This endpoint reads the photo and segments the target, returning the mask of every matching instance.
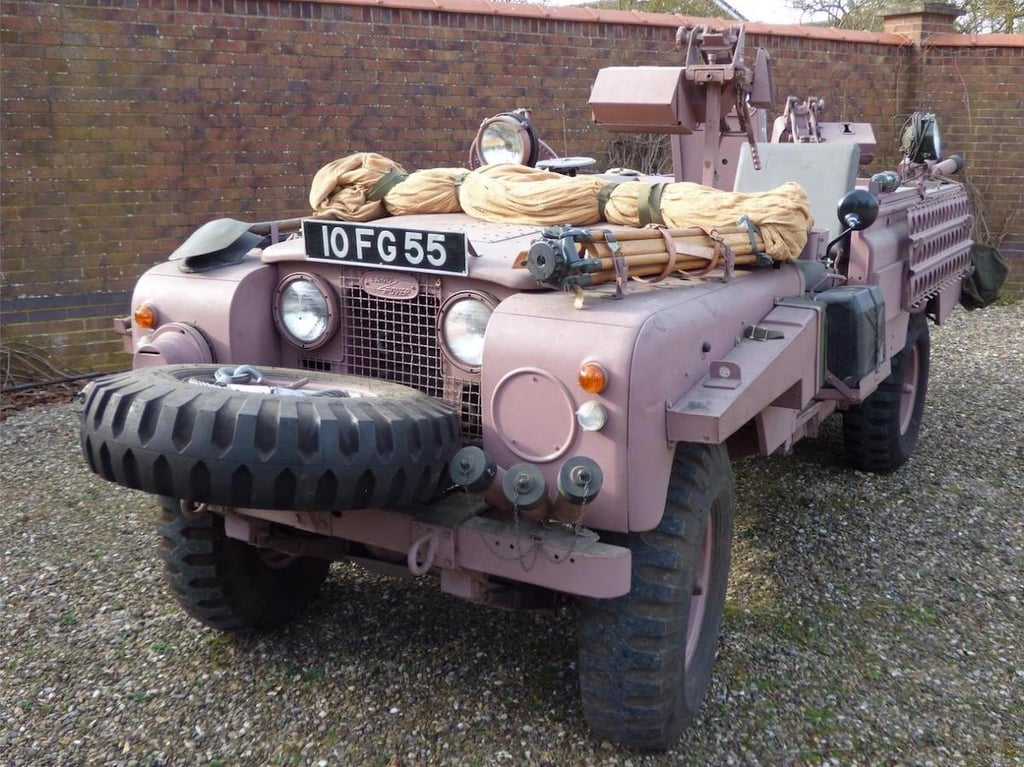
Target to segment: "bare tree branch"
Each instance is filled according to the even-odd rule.
[[[827,26],[849,29],[880,31],[882,27],[883,9],[893,4],[888,0],[791,0],[790,6],[801,13],[801,21],[805,23],[822,23]],[[961,0],[960,5],[965,11],[956,22],[957,30],[964,33],[1015,33],[1024,32],[1024,0]]]

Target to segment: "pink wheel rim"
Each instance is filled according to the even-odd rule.
[[[712,566],[712,545],[714,529],[714,514],[710,512],[700,544],[695,571],[694,585],[690,600],[685,647],[685,665],[689,667],[701,638],[708,599]]]
[[[920,360],[917,345],[911,347],[904,371],[900,392],[899,425],[900,434],[906,434],[912,420],[918,385]]]

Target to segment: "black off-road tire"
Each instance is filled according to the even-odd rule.
[[[664,515],[655,531],[607,537],[609,541],[630,547],[632,554],[632,590],[621,598],[584,601],[581,612],[579,670],[583,707],[587,722],[595,734],[634,748],[666,750],[698,714],[711,678],[724,606],[730,561],[735,500],[731,466],[725,447],[682,443],[677,446]]]
[[[929,379],[930,343],[929,327],[924,313],[910,316],[904,349],[893,356],[891,373],[861,405],[852,407],[843,414],[844,447],[847,458],[857,469],[879,473],[893,472],[909,459],[917,445]]]
[[[223,517],[209,512],[184,514],[179,502],[171,498],[160,498],[161,509],[160,536],[160,555],[164,564],[164,578],[178,602],[190,615],[205,625],[224,632],[239,633],[272,629],[291,620],[315,597],[329,572],[329,561],[305,557],[289,557],[256,548],[226,536]]]
[[[457,415],[444,404],[409,387],[372,379],[265,367],[259,371],[274,381],[308,379],[313,390],[346,390],[364,395],[349,397],[311,397],[229,389],[211,384],[216,365],[180,365],[135,370],[97,380],[83,392],[82,447],[91,469],[106,479],[154,494],[227,506],[296,510],[328,510],[407,505],[428,500],[436,494],[450,458],[460,446],[460,427]]]

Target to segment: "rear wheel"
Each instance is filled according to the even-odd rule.
[[[844,445],[848,459],[860,470],[883,473],[895,470],[911,457],[917,443],[929,379],[930,337],[926,318],[922,313],[910,316],[904,349],[893,356],[891,373],[861,405],[853,407],[844,413]]]
[[[271,629],[292,619],[313,599],[328,574],[330,562],[307,557],[294,557],[256,548],[226,535],[223,517],[212,513],[184,510],[177,500],[161,496],[160,552],[164,565],[164,578],[179,603],[190,615],[209,627],[227,632],[244,632]]]
[[[626,596],[607,600],[585,600],[581,615],[579,669],[584,713],[593,732],[634,748],[667,749],[698,714],[711,677],[726,595],[735,503],[731,466],[724,446],[678,444],[663,517],[656,530],[613,537],[632,551],[632,589]]]

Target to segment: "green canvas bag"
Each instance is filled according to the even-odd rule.
[[[971,256],[975,271],[963,282],[960,301],[961,305],[970,310],[986,307],[997,299],[1008,274],[1008,266],[1006,261],[996,248],[975,243],[972,247]]]

